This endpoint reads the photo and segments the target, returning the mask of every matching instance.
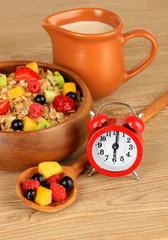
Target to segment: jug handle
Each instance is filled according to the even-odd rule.
[[[129,39],[131,39],[137,37],[144,37],[147,39],[151,42],[151,49],[147,56],[145,58],[132,68],[130,70],[126,71],[126,74],[124,82],[125,82],[136,75],[144,69],[152,62],[156,55],[158,47],[157,42],[154,36],[148,31],[144,29],[134,29],[122,34],[122,41],[124,45]]]

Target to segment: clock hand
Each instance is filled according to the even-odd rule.
[[[118,144],[119,140],[119,132],[116,132],[116,138],[115,142],[112,146],[113,150],[114,149],[113,153],[113,157],[116,158],[116,152],[119,146]]]

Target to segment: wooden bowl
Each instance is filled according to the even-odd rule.
[[[70,81],[74,82],[79,90],[83,96],[83,101],[79,109],[71,116],[63,122],[48,128],[39,130],[29,131],[16,132],[0,131],[0,169],[15,170],[27,169],[27,168],[38,165],[40,162],[47,161],[58,161],[63,159],[78,149],[85,141],[88,135],[87,123],[89,119],[89,110],[93,108],[93,101],[89,91],[87,87],[77,75],[69,70],[59,66],[42,62],[38,62],[39,67],[41,67],[45,70],[49,69],[52,71],[59,71],[64,77],[66,81]],[[17,66],[26,64],[32,61],[8,61],[4,62],[0,62],[0,68],[8,72],[15,72]]]

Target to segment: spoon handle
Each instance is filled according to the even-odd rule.
[[[142,121],[145,122],[148,120],[154,115],[158,112],[162,110],[162,109],[168,105],[168,92],[165,93],[160,97],[157,99],[152,103],[144,109],[141,111],[139,112],[141,112],[145,115],[142,117]]]
[[[90,166],[87,156],[87,154],[85,154],[83,155],[74,162],[72,163],[71,168],[73,169],[74,173],[75,177],[74,175],[75,179],[76,177]]]

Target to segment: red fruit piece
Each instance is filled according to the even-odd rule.
[[[29,108],[29,112],[32,118],[36,118],[40,117],[43,111],[43,108],[41,104],[37,103],[32,103],[34,104],[31,104]]]
[[[29,81],[27,86],[29,91],[32,93],[37,93],[41,91],[41,85],[39,81],[34,79],[35,80],[31,80]]]
[[[67,96],[61,95],[59,95],[55,97],[53,102],[53,106],[57,112],[68,112],[76,109],[76,105],[75,101],[71,98]]]
[[[17,80],[24,80],[28,81],[33,79],[40,80],[40,75],[32,70],[33,69],[28,68],[24,66],[19,66],[16,68],[15,77]]]
[[[52,200],[58,202],[62,201],[66,199],[66,189],[61,185],[56,183],[52,183],[50,186],[50,188],[52,191]]]
[[[61,182],[60,181],[60,176],[61,175],[58,174],[54,175],[48,178],[46,181],[48,184],[57,183]]]
[[[8,111],[10,107],[10,102],[7,100],[3,100],[5,101],[0,102],[0,115],[6,114]]]
[[[40,186],[40,182],[32,179],[27,179],[29,180],[24,181],[22,185],[23,192],[24,190],[25,192],[29,189],[34,189],[36,191],[39,186]]]

